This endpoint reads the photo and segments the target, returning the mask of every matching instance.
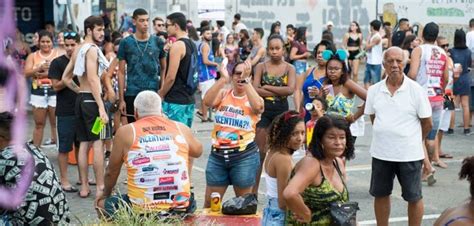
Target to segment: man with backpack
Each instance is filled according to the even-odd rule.
[[[167,16],[166,24],[168,35],[176,37],[176,41],[171,47],[167,59],[167,65],[166,74],[159,93],[163,100],[163,111],[168,118],[175,121],[181,122],[191,128],[193,118],[195,101],[193,96],[198,86],[197,61],[197,50],[195,44],[187,37],[186,28],[186,18],[183,13],[176,12]]]

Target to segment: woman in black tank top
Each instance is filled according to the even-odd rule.
[[[267,50],[270,60],[258,64],[256,67],[253,84],[257,92],[264,100],[264,111],[259,122],[257,124],[256,135],[255,139],[260,151],[261,164],[257,174],[256,186],[254,186],[253,191],[256,194],[258,190],[259,181],[262,169],[261,167],[264,161],[266,153],[266,145],[268,132],[267,129],[275,117],[288,110],[288,102],[287,97],[293,93],[295,89],[296,79],[296,73],[294,67],[290,64],[284,61],[283,57],[284,53],[284,42],[280,35],[271,35],[268,39]]]
[[[343,42],[345,49],[348,51],[349,55],[348,59],[351,73],[351,77],[353,81],[358,82],[358,76],[359,64],[360,60],[359,59],[362,47],[362,41],[363,39],[361,31],[359,24],[355,21],[353,21],[350,26],[348,31],[349,32],[345,34]]]

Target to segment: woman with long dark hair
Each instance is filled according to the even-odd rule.
[[[360,59],[355,57],[361,52],[363,39],[362,33],[359,25],[356,21],[352,21],[347,33],[344,36],[343,44],[345,49],[348,51],[349,55],[348,60],[351,71],[352,76],[351,77],[353,81],[358,82],[358,72]]]
[[[281,34],[281,23],[278,21],[274,23],[272,23],[270,31],[270,36],[274,34],[281,35],[280,32]]]
[[[472,60],[471,57],[471,51],[467,48],[466,43],[466,35],[464,31],[460,29],[455,31],[454,40],[454,48],[449,50],[452,59],[456,70],[456,65],[459,64],[462,69],[461,75],[459,77],[455,76],[454,81],[453,91],[456,96],[460,98],[461,106],[463,110],[464,134],[467,135],[471,134],[469,99],[470,89],[470,80],[468,68],[471,67]]]
[[[404,57],[406,60],[407,58],[407,62],[404,69],[404,73],[407,74],[408,74],[410,68],[411,54],[413,50],[414,49],[420,45],[420,41],[417,37],[416,35],[407,35],[403,41],[402,44],[401,48],[403,49]]]
[[[256,182],[255,173],[260,165],[259,151],[257,145],[254,140],[257,123],[263,110],[263,101],[252,85],[251,82],[251,65],[247,62],[240,62],[235,66],[231,75],[227,74],[227,68],[225,62],[220,68],[221,76],[209,90],[204,97],[203,101],[205,105],[216,109],[214,128],[212,134],[212,144],[211,151],[206,168],[206,189],[204,207],[209,209],[210,205],[210,195],[214,192],[218,192],[222,199],[228,186],[232,184],[236,196],[240,196],[252,192],[252,188]],[[226,88],[228,83],[231,83],[230,88]]]
[[[283,193],[283,197],[289,210],[286,223],[290,225],[299,225],[302,223],[309,223],[309,225],[330,225],[331,221],[330,208],[330,204],[336,202],[345,202],[349,201],[349,193],[346,184],[346,174],[345,167],[341,156],[351,160],[354,156],[354,147],[351,133],[349,127],[349,123],[340,116],[331,115],[321,117],[317,122],[309,148],[310,155],[308,154],[296,164],[292,172],[292,176],[288,184]]]
[[[224,50],[225,56],[228,60],[227,69],[229,74],[231,74],[233,69],[236,64],[238,60],[239,52],[239,48],[235,41],[234,35],[233,33],[229,33],[226,38],[226,40],[224,46]]]
[[[470,197],[462,205],[455,207],[447,209],[442,213],[440,217],[436,220],[434,224],[435,226],[464,225],[474,225],[474,156],[471,156],[464,159],[462,163],[461,169],[459,173],[459,179],[468,179],[470,186]]]
[[[299,27],[296,32],[294,40],[292,44],[290,55],[290,60],[294,63],[292,63],[295,68],[296,72],[297,80],[297,84],[302,84],[304,80],[304,74],[306,70],[307,66],[307,60],[311,55],[307,48],[306,37],[307,33],[306,31],[306,27]],[[297,85],[294,97],[295,108],[298,112],[300,110],[301,102],[301,87]]]
[[[327,59],[326,70],[326,76],[327,78],[324,82],[324,86],[322,94],[325,96],[328,103],[328,107],[327,114],[335,114],[344,117],[350,124],[363,115],[363,108],[359,108],[357,112],[353,114],[352,110],[354,103],[354,97],[357,96],[365,101],[367,95],[367,91],[349,78],[349,73],[345,63],[345,51],[340,49],[335,52],[327,51],[322,56]]]
[[[33,142],[34,146],[39,147],[41,146],[43,138],[43,133],[45,125],[46,119],[49,118],[51,129],[51,141],[48,143],[56,144],[56,121],[55,116],[56,98],[56,94],[53,89],[51,80],[48,77],[49,66],[53,59],[59,56],[59,51],[53,48],[53,36],[49,31],[43,30],[38,32],[40,49],[28,56],[25,64],[24,73],[27,78],[32,77],[33,80],[31,90],[30,104],[33,106],[33,116],[35,124],[35,128],[33,134]]]
[[[252,44],[250,40],[250,36],[247,30],[246,29],[242,29],[239,33],[240,40],[238,44],[239,50],[239,55],[241,60],[244,61],[248,58],[251,52],[252,46]]]

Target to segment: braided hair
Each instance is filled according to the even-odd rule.
[[[298,123],[304,122],[304,118],[300,114],[299,112],[295,111],[286,111],[275,118],[272,122],[269,128],[269,132],[267,141],[268,149],[271,151],[281,150],[281,149],[286,147],[292,135],[292,133]],[[292,150],[291,155],[294,151],[296,150]]]

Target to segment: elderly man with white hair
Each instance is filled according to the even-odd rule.
[[[114,212],[120,207],[121,199],[132,206],[149,211],[166,211],[177,207],[187,212],[195,210],[195,201],[191,195],[188,162],[190,157],[197,158],[202,154],[202,144],[193,136],[191,131],[186,125],[169,119],[162,114],[162,105],[160,96],[156,93],[151,91],[142,91],[137,96],[134,102],[136,122],[120,127],[116,133],[110,158],[105,177],[105,188],[102,196],[97,198],[95,206],[107,216],[113,216]],[[122,166],[124,162],[127,169],[128,187],[128,194],[120,196],[111,196]]]
[[[423,161],[425,154],[423,146],[423,141],[432,127],[430,102],[424,89],[417,83],[403,73],[404,63],[403,51],[398,47],[391,47],[383,55],[383,65],[385,69],[386,78],[372,86],[368,90],[365,108],[365,114],[369,115],[373,126],[373,135],[370,150],[372,158],[372,172],[370,188],[370,194],[375,197],[374,207],[377,225],[382,226],[388,226],[390,211],[390,196],[392,192],[394,179],[396,175],[401,186],[403,199],[408,202],[408,211],[409,225],[421,225],[424,208],[422,197],[421,172]]]

